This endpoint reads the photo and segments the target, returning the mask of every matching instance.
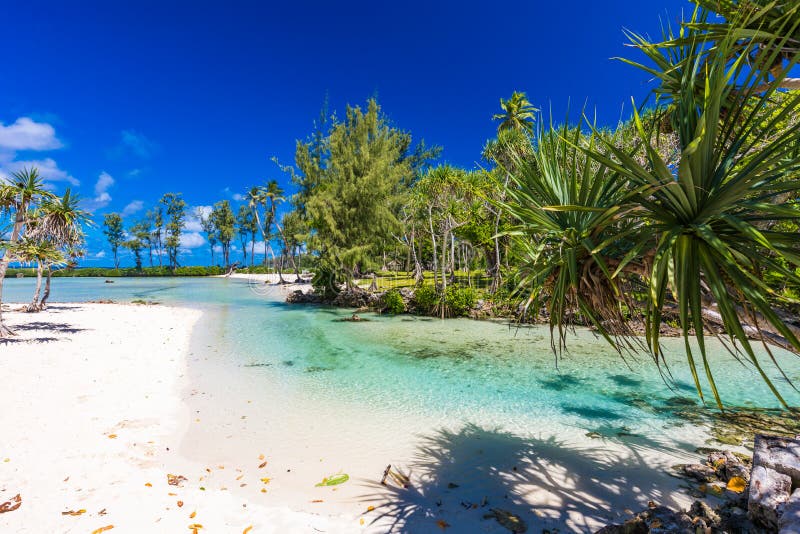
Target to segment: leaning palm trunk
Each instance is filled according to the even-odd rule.
[[[6,337],[14,335],[14,332],[5,325],[2,316],[2,297],[4,281],[11,258],[7,248],[0,259],[0,338]],[[10,243],[16,243],[19,239],[24,222],[24,214],[28,207],[23,205],[22,209],[18,209],[15,219],[15,223],[12,232]]]
[[[51,286],[52,270],[51,266],[49,264],[47,267],[47,272],[44,290],[43,294],[38,306],[41,311],[47,307],[47,300],[49,299]]]
[[[39,306],[38,304],[42,286],[43,268],[43,264],[41,261],[37,261],[37,265],[36,269],[37,275],[37,280],[33,297],[31,302],[27,309],[28,312],[35,312],[39,311]]]

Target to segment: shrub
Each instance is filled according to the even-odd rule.
[[[473,308],[476,299],[475,292],[472,288],[468,287],[449,286],[445,292],[444,301],[448,315],[453,316],[461,316],[465,315]]]
[[[388,313],[393,314],[402,314],[405,310],[405,304],[402,297],[398,291],[394,290],[391,290],[384,293],[382,300],[383,302],[383,306]]]
[[[439,304],[440,300],[439,294],[433,286],[429,285],[422,285],[416,289],[414,297],[414,303],[418,311],[422,313],[429,313],[433,311],[435,307]]]

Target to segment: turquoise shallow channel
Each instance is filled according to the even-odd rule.
[[[568,342],[569,351],[556,364],[546,326],[522,327],[491,321],[443,320],[410,316],[387,317],[369,313],[361,315],[369,321],[355,323],[338,321],[353,311],[320,307],[284,304],[284,294],[248,280],[209,278],[116,278],[112,284],[96,278],[54,278],[51,302],[78,302],[101,299],[129,302],[137,299],[200,308],[206,312],[193,339],[195,350],[212,352],[219,362],[254,374],[268,372],[270,380],[277,380],[311,399],[328,399],[396,414],[420,414],[435,419],[460,420],[524,431],[545,420],[583,432],[645,432],[681,424],[676,413],[699,404],[680,339],[665,339],[671,379],[665,379],[649,357],[628,358],[627,364],[603,341],[587,331],[580,331]],[[775,408],[780,405],[752,367],[735,360],[718,341],[709,342],[711,362],[725,402],[731,406]],[[3,299],[7,302],[26,302],[32,291],[33,279],[8,279]],[[790,379],[800,383],[800,358],[778,350],[776,356]],[[791,405],[800,405],[800,395],[788,385],[771,363],[766,367]]]

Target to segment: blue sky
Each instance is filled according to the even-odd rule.
[[[482,2],[294,2],[114,1],[41,2],[33,1],[6,3],[0,42],[5,76],[0,86],[0,175],[35,161],[56,190],[75,187],[99,220],[109,211],[123,212],[131,224],[166,191],[182,192],[190,206],[206,206],[273,178],[292,188],[270,157],[292,164],[295,140],[309,135],[327,93],[331,109],[342,111],[346,103],[359,104],[375,94],[394,123],[427,143],[444,146],[443,160],[461,166],[474,167],[484,142],[496,132],[490,116],[499,110],[498,99],[520,89],[536,105],[563,117],[570,102],[575,115],[584,104],[597,111],[599,123],[612,124],[630,111],[630,97],[640,100],[649,92],[647,75],[610,58],[635,53],[624,48],[623,28],[658,36],[661,20],[675,21],[692,6],[686,0],[638,0],[498,3]],[[208,263],[207,245],[191,224],[182,264]],[[110,265],[109,253],[97,229],[90,231],[85,265]]]

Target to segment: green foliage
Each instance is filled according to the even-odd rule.
[[[215,236],[222,248],[223,258],[223,265],[230,265],[230,254],[231,244],[235,235],[236,218],[235,217],[228,200],[223,200],[214,204],[213,210],[210,215],[210,221],[213,227]]]
[[[382,303],[385,310],[389,313],[394,315],[403,313],[405,310],[405,304],[402,297],[398,291],[394,290],[386,291],[382,298]]]
[[[185,222],[185,212],[186,204],[180,193],[167,193],[162,197],[160,201],[164,208],[168,217],[165,229],[166,237],[164,243],[167,253],[170,267],[175,268],[178,266],[178,255],[180,244],[180,238]]]
[[[118,250],[124,241],[124,230],[122,218],[118,213],[109,213],[104,216],[103,227],[103,232],[107,239],[111,248],[114,258],[115,267],[119,268]]]
[[[339,281],[349,281],[379,248],[381,243],[392,240],[392,234],[400,228],[397,213],[401,195],[414,176],[412,166],[405,153],[408,143],[408,135],[390,126],[375,100],[369,100],[366,111],[358,107],[347,107],[345,121],[334,121],[323,143],[328,157],[320,159],[313,154],[315,145],[299,144],[296,158],[301,166],[304,201],[303,206],[312,233],[309,239],[310,248],[319,255],[320,263]]]
[[[425,284],[427,285],[422,285],[416,289],[413,300],[415,306],[418,312],[425,314],[434,312],[441,302],[440,296],[434,286]]]
[[[444,296],[443,303],[446,309],[445,314],[452,317],[463,316],[467,315],[470,310],[475,306],[476,296],[475,290],[469,287],[451,286],[446,289]]]

